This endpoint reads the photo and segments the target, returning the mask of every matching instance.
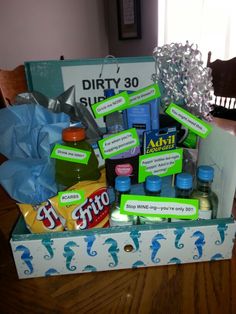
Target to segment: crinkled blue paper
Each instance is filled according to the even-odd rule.
[[[10,106],[0,110],[0,153],[9,159],[0,166],[0,183],[12,198],[19,202],[23,203],[38,204],[57,194],[57,187],[55,181],[54,160],[50,158],[51,151],[54,145],[61,142],[61,135],[62,129],[70,126],[70,118],[67,114],[61,113],[54,113],[39,105],[31,104],[17,106]]]

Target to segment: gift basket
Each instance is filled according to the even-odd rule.
[[[75,100],[75,85],[53,100],[39,92],[32,92],[26,95],[19,95],[16,105],[1,112],[6,124],[2,126],[4,137],[1,152],[9,159],[1,167],[0,183],[17,202],[22,215],[12,235],[11,244],[19,278],[131,268],[231,258],[235,226],[231,211],[236,182],[236,170],[231,161],[222,154],[225,148],[231,155],[235,153],[235,137],[214,126],[211,115],[211,69],[204,68],[199,50],[188,42],[184,45],[173,44],[155,48],[150,63],[152,71],[149,83],[136,84],[138,78],[131,84],[119,86],[120,79],[113,79],[115,89],[111,86],[112,79],[103,79],[111,85],[103,88],[103,96],[89,107]],[[136,62],[136,71],[142,68],[141,63]],[[104,87],[100,76],[99,87]],[[103,75],[106,69],[102,63]]]

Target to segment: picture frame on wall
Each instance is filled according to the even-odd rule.
[[[117,14],[118,20],[118,26],[119,40],[136,39],[141,39],[141,11],[140,0],[117,0],[117,8],[118,16]]]

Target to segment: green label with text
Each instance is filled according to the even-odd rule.
[[[73,190],[69,191],[63,191],[58,193],[59,201],[59,205],[62,206],[70,205],[74,205],[82,203],[85,199],[85,192],[80,190]]]
[[[128,107],[131,107],[144,103],[148,102],[156,98],[160,97],[160,92],[159,87],[157,84],[153,84],[151,85],[134,92],[130,94],[129,93],[130,106]]]
[[[128,92],[123,92],[108,98],[93,105],[92,106],[92,110],[94,114],[95,117],[98,118],[105,116],[111,113],[119,110],[123,110],[123,108],[129,107],[129,97],[127,93]]]
[[[57,143],[54,147],[52,152],[50,156],[52,158],[68,161],[77,163],[86,164],[88,163],[91,153],[90,151],[82,150],[66,146],[58,144]]]
[[[171,103],[168,107],[166,111],[166,113],[170,115],[173,118],[196,134],[203,138],[206,138],[212,130],[212,126],[191,114],[187,111],[173,103]]]
[[[160,97],[160,93],[159,86],[156,84],[152,84],[152,85],[145,87],[134,92],[130,94],[129,94],[125,91],[113,96],[106,99],[93,105],[92,106],[92,110],[94,114],[95,117],[98,118],[105,116],[113,112],[126,109],[132,107],[148,102],[159,97]]]
[[[161,152],[149,154],[141,155],[139,158],[139,183],[144,182],[147,176],[151,175],[166,176],[178,173],[180,173],[182,170],[183,148]]]
[[[198,218],[198,211],[199,201],[195,199],[181,199],[177,198],[157,197],[153,196],[131,195],[121,195],[121,201],[120,210],[121,214],[140,216],[154,217],[167,218],[188,219],[195,220]]]
[[[135,128],[133,128],[115,134],[98,141],[98,143],[103,159],[106,159],[115,156],[135,147],[139,146],[139,138],[137,132]]]

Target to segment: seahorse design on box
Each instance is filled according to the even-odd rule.
[[[167,239],[163,236],[165,235],[160,234],[156,234],[152,239],[150,248],[152,251],[151,255],[151,259],[153,263],[158,263],[160,262],[160,258],[156,258],[156,255],[160,248],[161,248],[161,244],[160,244],[159,240],[165,240]]]
[[[111,246],[109,247],[108,251],[111,256],[113,260],[114,261],[109,263],[109,267],[114,267],[118,265],[118,258],[117,254],[119,251],[117,243],[117,241],[111,238],[107,238],[103,244],[107,244]]]
[[[56,269],[52,268],[48,269],[45,273],[45,277],[53,276],[54,275],[59,274],[59,273]]]
[[[83,271],[87,272],[91,271],[89,272],[96,272],[97,271],[96,267],[95,267],[91,265],[88,265],[84,267]]]
[[[196,231],[196,233],[195,231],[191,237],[197,237],[197,239],[194,244],[195,244],[196,248],[198,252],[198,255],[194,255],[193,258],[195,260],[197,260],[201,258],[203,253],[203,247],[205,244],[205,238],[204,234],[200,231]]]
[[[168,263],[169,264],[181,264],[181,260],[178,258],[174,257],[170,259]]]
[[[141,233],[136,229],[134,229],[130,232],[130,236],[133,241],[133,242],[135,246],[135,250],[136,252],[139,248],[139,238],[141,237]]]
[[[87,241],[87,254],[90,256],[95,256],[97,255],[97,251],[92,251],[92,247],[94,242],[96,238],[95,235],[89,235],[85,237],[84,240],[86,243]]]
[[[64,252],[63,255],[66,259],[66,268],[71,271],[73,271],[78,267],[74,266],[71,266],[71,263],[73,258],[75,254],[74,250],[70,249],[72,248],[79,247],[79,245],[78,245],[73,241],[69,241],[69,242],[65,244],[64,248]]]
[[[223,244],[223,243],[225,239],[225,234],[226,234],[225,232],[228,228],[229,227],[225,224],[218,224],[217,228],[217,232],[218,231],[220,236],[220,240],[216,240],[215,243],[216,245],[220,245]]]
[[[216,253],[218,254],[213,255],[210,260],[212,261],[219,260],[224,258],[222,254],[220,253]]]
[[[177,249],[181,249],[185,246],[184,245],[183,243],[179,243],[180,240],[185,231],[185,228],[181,227],[180,228],[176,228],[174,231],[175,237],[176,235],[175,242],[175,246]]]
[[[146,266],[144,262],[139,260],[137,261],[134,263],[133,262],[132,269],[135,269],[139,267],[145,267]]]
[[[32,262],[33,258],[30,251],[27,247],[23,245],[20,245],[16,247],[15,252],[23,252],[21,256],[21,261],[22,259],[28,268],[24,272],[24,274],[28,275],[33,273],[33,266],[31,260]]]
[[[50,255],[44,255],[44,259],[49,260],[53,258],[54,254],[52,246],[53,244],[54,243],[52,239],[43,239],[42,241],[42,245],[45,247],[49,254]]]

